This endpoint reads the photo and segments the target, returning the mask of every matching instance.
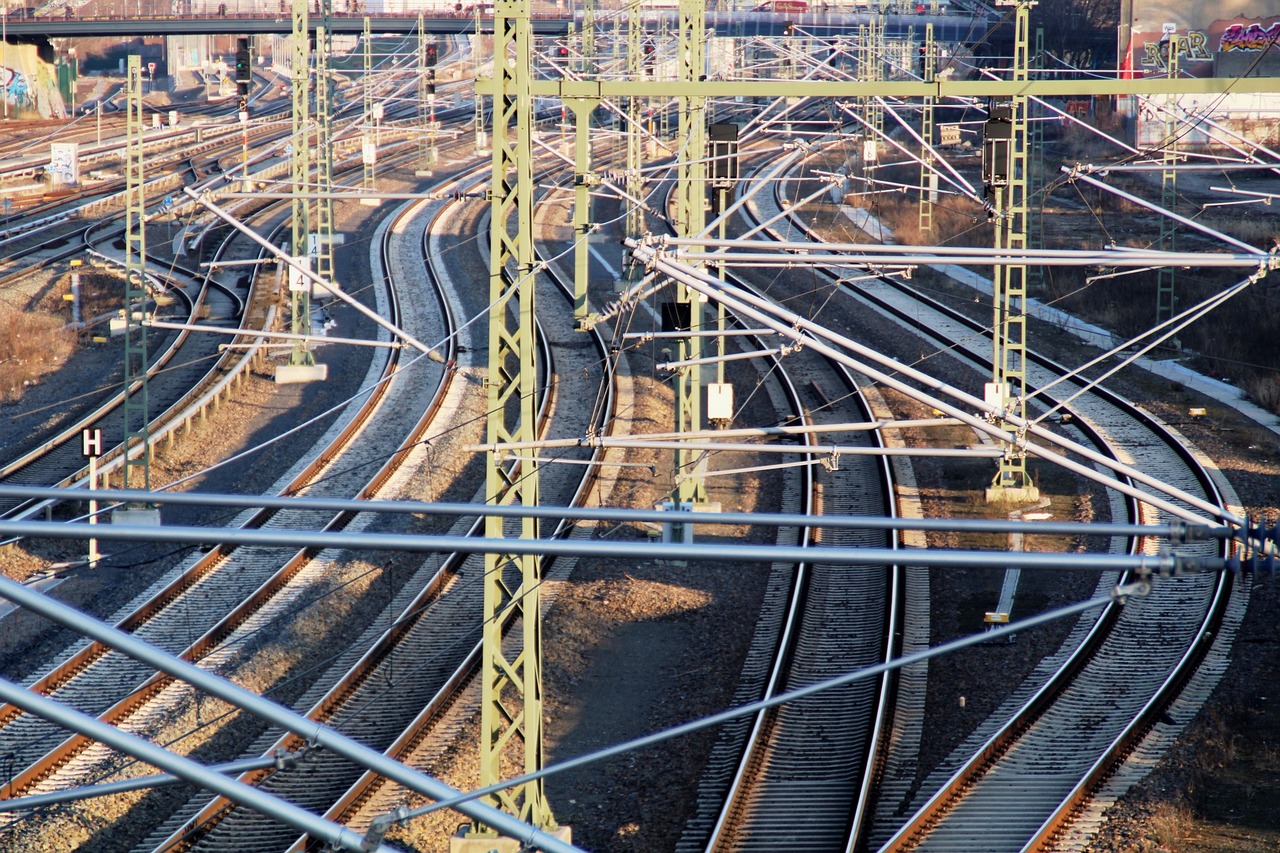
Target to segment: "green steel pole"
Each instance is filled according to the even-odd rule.
[[[535,438],[537,385],[534,330],[535,260],[533,240],[533,100],[530,92],[533,54],[530,0],[497,0],[494,7],[494,57],[494,87],[490,262],[489,370],[487,382],[487,441],[496,447],[509,442],[529,442]],[[508,777],[503,767],[512,766],[531,774],[542,767],[544,751],[542,694],[541,565],[535,554],[491,553],[485,556],[481,670],[482,674],[480,785],[492,785]],[[538,506],[538,469],[533,449],[517,449],[514,468],[501,462],[507,454],[499,448],[487,454],[486,504],[496,505],[516,503],[529,508]],[[556,825],[540,779],[493,794],[486,801],[540,828],[553,829]],[[500,517],[486,516],[486,535],[495,538],[537,539],[539,528],[534,517],[511,522]],[[485,827],[475,825],[471,831],[486,836],[493,834]],[[518,629],[521,637],[507,644],[505,635]]]
[[[633,198],[642,198],[643,184],[641,172],[643,136],[640,131],[642,118],[643,99],[637,96],[631,96],[627,98],[628,122],[626,160],[626,183],[628,194]],[[645,74],[644,49],[644,31],[639,2],[630,2],[628,6],[627,27],[627,75],[629,79],[638,80]],[[643,208],[633,202],[625,201],[627,208],[625,220],[625,233],[628,238],[637,239],[644,233],[645,220]],[[637,279],[640,271],[627,252],[624,274],[628,280]]]
[[[590,191],[596,182],[596,177],[592,172],[592,155],[590,133],[590,119],[599,102],[594,99],[575,98],[566,100],[574,115],[575,131],[575,160],[573,226],[575,273],[574,317],[576,329],[587,330],[589,270],[589,239],[592,226],[592,203]]]
[[[311,235],[310,201],[304,195],[311,174],[311,147],[308,82],[310,62],[308,0],[292,0],[292,127],[290,164],[293,191],[291,232],[293,256],[309,264]],[[290,332],[297,335],[309,335],[311,331],[310,303],[311,283],[299,277],[300,281],[290,283],[291,313]],[[308,342],[300,340],[293,345],[288,362],[289,366],[312,367],[316,363]]]
[[[376,187],[376,123],[374,115],[376,107],[374,102],[373,85],[373,70],[371,20],[366,16],[363,21],[363,121],[365,128],[362,141],[363,157],[363,186],[366,191],[372,193]],[[369,129],[372,124],[375,128],[372,133]]]
[[[678,8],[679,22],[677,57],[681,82],[687,87],[679,93],[679,130],[677,144],[676,230],[679,236],[689,238],[701,235],[705,228],[706,178],[706,96],[697,93],[697,84],[705,78],[704,44],[705,30],[705,0],[681,0]],[[677,404],[676,430],[680,432],[698,432],[702,426],[702,365],[693,364],[680,369],[675,377]],[[681,506],[705,502],[705,454],[695,450],[681,450],[676,452],[675,499]],[[701,332],[703,324],[703,302],[700,295],[678,281],[677,302],[687,314],[690,332]],[[681,342],[679,360],[695,360],[702,357],[702,338],[695,334]]]
[[[142,96],[141,59],[139,55],[129,55],[127,70],[126,208],[124,330],[124,385],[126,392],[122,408],[124,441],[126,450],[123,472],[124,488],[150,489],[149,467],[151,452],[149,439],[147,374],[148,368],[147,331],[142,322],[148,303],[145,273],[146,266],[144,145],[144,124]],[[128,450],[141,443],[142,453],[134,459]]]
[[[993,272],[994,332],[992,385],[1004,412],[1026,419],[1026,318],[1025,311],[1027,268],[1025,264],[995,265]],[[1027,94],[1013,95],[1010,102],[1011,126],[1007,185],[997,187],[995,195],[995,227],[994,248],[1025,249],[1027,242]],[[1040,494],[1032,483],[1026,465],[1026,455],[1017,441],[1008,445],[987,495],[989,501],[1035,501]],[[998,5],[1015,5],[1015,35],[1013,69],[1013,82],[1026,84],[1029,78],[1029,12],[1036,0],[1001,0]]]
[[[320,0],[321,19],[323,24],[316,28],[315,75],[316,123],[317,134],[316,155],[316,174],[320,196],[315,203],[316,227],[316,272],[323,280],[336,284],[333,252],[334,238],[334,202],[328,194],[332,192],[333,159],[332,146],[332,93],[329,66],[332,49],[332,33],[330,21],[332,0]]]
[[[938,198],[938,179],[934,164],[934,140],[935,98],[926,95],[922,102],[921,136],[926,145],[921,154],[921,183],[918,226],[919,232],[925,236],[933,233],[933,208]],[[921,77],[924,82],[932,82],[936,74],[937,60],[933,26],[931,22],[926,25],[922,57]]]
[[[1177,107],[1177,95],[1166,95],[1164,137],[1162,141],[1161,206],[1166,210],[1173,210],[1177,205],[1177,172],[1175,166],[1179,157]],[[1157,273],[1157,291],[1156,320],[1157,324],[1167,321],[1174,315],[1176,308],[1176,271],[1174,267],[1161,267]],[[1176,35],[1170,35],[1167,41],[1168,55],[1165,61],[1167,78],[1176,80],[1179,75],[1179,53],[1182,47],[1182,39]],[[1176,222],[1168,217],[1160,217],[1160,249],[1171,252],[1176,250]]]

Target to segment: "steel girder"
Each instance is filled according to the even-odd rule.
[[[490,261],[489,371],[487,379],[487,441],[495,447],[515,441],[529,441],[536,436],[537,384],[534,329],[535,263],[533,240],[533,100],[530,92],[533,50],[529,0],[498,0],[494,8],[494,103],[493,108]],[[511,775],[504,767],[527,773],[541,769],[543,756],[540,587],[542,567],[536,555],[513,553],[486,553],[483,609],[480,785],[496,784]],[[533,450],[516,450],[514,465],[503,465],[504,450],[491,449],[486,458],[486,504],[516,503],[530,508],[539,505],[538,469]],[[487,801],[543,829],[556,826],[540,779],[497,793]],[[486,517],[486,537],[538,539],[539,526],[535,517],[512,521],[490,515]],[[507,641],[508,630],[519,627],[522,636]]]
[[[292,0],[292,60],[291,64],[292,124],[290,167],[293,192],[304,193],[310,175],[311,159],[309,94],[308,90],[310,57],[309,38],[308,0]],[[309,246],[311,230],[311,202],[302,194],[292,200],[291,220],[292,252],[295,259],[309,259]],[[301,279],[296,287],[290,286],[291,315],[290,330],[292,334],[309,335],[311,331],[310,301],[311,283]],[[316,363],[308,342],[299,340],[292,348],[288,363],[293,366],[311,366]]]
[[[125,398],[122,406],[125,452],[123,475],[125,488],[150,488],[149,469],[150,456],[147,377],[148,367],[147,332],[142,321],[147,311],[145,213],[144,138],[145,127],[142,100],[141,59],[137,54],[128,56],[126,115],[126,183],[124,376]],[[136,441],[142,445],[142,453],[135,458],[129,451]],[[133,474],[137,470],[142,478],[140,486]]]
[[[705,5],[703,0],[680,0],[677,57],[679,80],[684,86],[679,94],[679,117],[677,147],[676,228],[678,236],[692,238],[703,236],[706,220],[706,96],[699,93],[698,85],[705,80]],[[677,403],[676,428],[678,432],[696,432],[702,428],[702,365],[694,364],[679,368],[675,378]],[[675,489],[674,498],[682,509],[687,504],[705,502],[705,485],[701,474],[705,467],[705,453],[681,449],[676,452]],[[702,331],[704,299],[678,280],[676,299],[681,308],[681,318],[687,316],[689,332]],[[680,344],[678,361],[696,360],[702,357],[702,338],[694,334]]]
[[[999,396],[1001,411],[1024,422],[1026,413],[1026,324],[1027,264],[1000,264],[993,268],[993,357],[992,382]],[[1008,148],[1007,184],[996,186],[994,206],[995,225],[994,248],[1024,250],[1027,244],[1028,183],[1027,128],[1027,94],[1019,93],[1010,98],[1011,139]],[[987,497],[997,499],[1036,500],[1038,496],[1026,468],[1026,455],[1019,440],[1008,444]],[[1035,0],[1005,0],[1015,5],[1015,30],[1013,82],[1026,85],[1029,79],[1029,11]]]

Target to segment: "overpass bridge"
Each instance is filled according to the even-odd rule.
[[[9,42],[37,42],[55,38],[79,38],[199,35],[289,35],[293,28],[287,5],[283,14],[247,10],[234,3],[218,3],[211,12],[184,14],[130,14],[128,2],[84,7],[69,14],[20,15],[13,8],[4,24]],[[986,9],[953,10],[945,14],[879,14],[850,7],[830,8],[822,12],[787,13],[738,10],[706,12],[706,25],[721,35],[778,35],[790,24],[818,37],[850,33],[878,18],[889,37],[905,37],[911,29],[919,36],[930,23],[938,41],[957,42],[991,36],[990,27],[999,25],[999,19]],[[467,7],[456,13],[443,12],[438,4],[424,9],[424,29],[434,35],[451,35],[475,32],[476,20]],[[532,24],[535,35],[561,36],[571,24],[581,24],[582,12],[537,3]],[[383,13],[369,16],[371,32],[382,34],[417,33],[418,11],[397,14]],[[356,35],[365,32],[365,15],[335,12],[328,21],[331,33]],[[646,25],[656,25],[662,19],[674,24],[678,13],[673,5],[647,7],[643,15]],[[480,19],[481,32],[492,32],[492,12]],[[319,21],[314,17],[309,24],[314,28]]]

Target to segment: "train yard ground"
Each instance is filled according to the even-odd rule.
[[[583,559],[568,578],[547,582],[556,595],[544,623],[549,763],[715,712],[730,704],[768,581],[763,568],[720,565],[692,567],[658,560]],[[1248,580],[1250,601],[1225,677],[1195,719],[1170,721],[1186,728],[1176,745],[1117,807],[1086,849],[1095,853],[1201,853],[1209,850],[1242,853],[1280,849],[1280,812],[1270,806],[1280,791],[1280,638],[1280,581],[1264,577]],[[557,816],[586,850],[628,853],[674,850],[691,815],[715,732],[707,732],[661,748],[629,753],[600,767],[554,776],[547,787]],[[1223,402],[1131,366],[1109,380],[1107,385],[1178,430],[1229,479],[1252,517],[1272,521],[1280,511],[1280,439]],[[1066,624],[1023,634],[1014,642],[978,646],[931,663],[927,715],[931,730],[916,771],[918,786],[1068,632]],[[158,481],[197,471],[258,434],[281,412],[306,408],[306,388],[271,384],[269,370],[261,370],[239,395],[156,459]],[[107,384],[112,364],[88,345],[28,379],[32,383],[0,405],[0,416],[13,425],[43,422],[60,402],[82,392],[92,367]],[[913,462],[919,498],[929,516],[996,514],[981,499],[992,472],[989,460],[920,459]],[[933,643],[976,632],[1000,585],[996,570],[934,570],[931,578]],[[138,590],[164,548],[108,570],[56,572],[53,594],[96,614],[110,614]],[[907,365],[930,360],[930,372],[959,387],[973,387],[975,372],[934,353],[873,312],[847,308],[842,318],[864,343]],[[19,677],[65,643],[28,613],[0,616],[0,667]],[[632,362],[632,419],[636,433],[670,427],[672,387],[654,372],[655,353],[636,348],[621,357]],[[610,505],[651,507],[666,495],[665,458],[651,450],[630,450],[627,469],[614,476]],[[1104,501],[1079,476],[1036,464],[1032,470],[1056,520],[1094,521]],[[1096,574],[1041,574],[1026,579],[1019,593],[1020,613],[1090,597]],[[83,557],[72,545],[35,541],[0,548],[0,572],[22,579]],[[1153,226],[1130,211],[1087,198],[1051,209],[1059,228],[1122,222],[1127,234]],[[1097,353],[1061,324],[1031,320],[1031,347],[1068,366],[1083,363]],[[447,850],[447,835],[466,818],[447,811],[392,831],[389,840],[416,851]],[[772,510],[781,487],[766,473],[744,490],[709,484],[710,497],[732,510]],[[988,322],[990,301],[932,271],[921,270],[914,284]],[[77,829],[102,849],[127,848],[144,839],[107,807]],[[477,785],[474,730],[428,772],[464,789]],[[212,491],[260,492],[275,476],[267,464],[224,469],[201,486]],[[408,572],[391,561],[363,572],[354,599],[385,579],[388,589]],[[838,205],[814,205],[813,218],[842,239],[856,239]],[[906,442],[972,445],[973,429],[907,433]],[[898,418],[929,418],[928,407],[886,390],[883,404]],[[1124,336],[1128,320],[1102,302],[1076,304],[1093,323],[1115,322]],[[1241,352],[1200,346],[1199,367],[1244,362]],[[653,526],[631,525],[596,533],[615,540],[652,540]],[[187,792],[147,794],[139,811],[171,809]],[[1070,304],[1079,284],[1057,281],[1038,294]],[[990,237],[977,209],[967,214],[976,246]],[[32,300],[32,311],[53,316],[65,309],[59,299]],[[347,211],[346,231],[367,235],[373,225],[353,221],[368,211]],[[770,424],[777,414],[761,400],[746,420]],[[723,537],[763,541],[760,530],[720,530]],[[749,388],[756,368],[736,367],[734,383]],[[1085,551],[1090,543],[1053,541],[1044,549]],[[939,534],[931,546],[983,545]],[[341,616],[336,607],[321,628],[334,632]],[[593,295],[601,305],[613,295],[612,282]],[[1273,222],[1262,221],[1258,234],[1274,233]]]
[[[551,745],[568,737],[580,748],[613,742],[722,708],[732,687],[711,675],[730,670],[749,634],[753,600],[760,595],[759,578],[731,568],[702,572],[692,584],[688,568],[656,562],[585,561],[564,588],[548,617],[548,695],[553,697]],[[1260,853],[1280,845],[1280,820],[1269,806],[1280,789],[1272,758],[1280,747],[1280,698],[1271,687],[1280,682],[1280,643],[1273,630],[1280,616],[1280,589],[1264,578],[1253,584],[1249,609],[1226,679],[1174,749],[1119,807],[1090,849],[1099,853],[1140,851]],[[683,821],[671,804],[689,800],[709,737],[682,749],[638,754],[599,774],[570,775],[551,784],[560,819],[572,825],[587,849],[627,851],[670,849]],[[1248,500],[1254,516],[1273,517],[1280,504],[1280,455],[1276,437],[1222,404],[1133,368],[1113,380],[1122,392],[1179,429],[1215,461]],[[1017,646],[987,646],[953,658],[940,667],[930,711],[956,741],[981,717],[984,691],[1001,692],[995,674],[1009,670],[998,662],[1026,656],[1032,645],[1050,647],[1052,639],[1025,637]],[[82,386],[74,369],[47,373],[35,390],[0,409],[13,422]],[[63,545],[36,544],[0,550],[0,568],[12,577],[78,557]],[[58,595],[97,611],[114,598],[110,581],[83,576],[60,587]],[[225,410],[190,441],[216,435],[232,440],[226,426],[240,419],[238,405],[268,405],[284,390],[265,381],[252,397]],[[1046,324],[1032,330],[1037,347],[1067,362],[1082,360],[1077,339]],[[660,423],[666,414],[663,386],[636,395],[650,409],[636,414]],[[889,328],[873,342],[905,362],[919,358]],[[921,469],[925,500],[940,500],[946,473]],[[652,485],[639,475],[628,479],[628,502],[649,502]],[[433,822],[396,839],[420,850],[436,849],[427,839]],[[21,643],[22,614],[0,620],[0,638]],[[964,586],[959,576],[937,577],[938,591]],[[199,457],[178,457],[173,465],[198,465]],[[1205,417],[1189,417],[1191,408],[1206,408]],[[645,794],[655,786],[663,788],[661,797]],[[646,536],[642,529],[620,535]]]
[[[1280,589],[1265,575],[1252,583],[1247,614],[1236,641],[1229,670],[1213,696],[1150,775],[1109,811],[1102,829],[1085,850],[1089,853],[1259,853],[1280,849],[1280,815],[1273,806],[1280,793],[1280,770],[1275,759],[1280,749],[1280,647],[1275,627],[1280,619]],[[1274,520],[1280,513],[1280,436],[1220,400],[1132,366],[1108,380],[1107,385],[1177,429],[1212,459],[1246,502],[1247,513],[1255,519]],[[939,662],[956,673],[941,680],[955,686],[950,696],[933,694],[929,715],[948,728],[971,728],[991,704],[973,695],[1002,670],[1001,650],[986,646]],[[1133,208],[1090,195],[1051,205],[1051,234],[1085,233],[1101,224],[1114,228],[1119,243],[1139,240],[1155,224]],[[1266,387],[1277,381],[1276,349],[1263,347],[1261,359],[1250,363],[1189,351],[1182,353],[1185,363],[1251,390],[1253,397],[1271,403]],[[1117,311],[1148,310],[1154,297],[1148,287],[1135,293],[1117,282],[1099,299],[1063,299],[1063,304],[1089,321],[1115,331],[1134,322]],[[1032,347],[1062,364],[1079,364],[1098,354],[1060,324],[1031,319],[1028,332]],[[934,271],[917,274],[918,286],[946,295],[948,302],[980,319],[990,319],[988,299],[974,300],[974,290]],[[1237,235],[1241,228],[1257,230],[1245,238],[1267,245],[1277,219],[1259,209],[1232,212],[1217,224]],[[1234,344],[1222,330],[1236,325],[1215,312],[1194,335],[1197,343],[1221,355]],[[932,585],[938,600],[965,600],[970,593],[959,576],[941,577],[935,569]],[[1274,292],[1259,287],[1236,317],[1268,315]],[[1032,292],[1049,304],[1081,283],[1061,279]],[[1179,185],[1190,199],[1209,202],[1208,181],[1192,176]],[[857,239],[858,231],[836,224],[841,217],[833,210],[814,218],[831,222],[837,239]],[[1275,191],[1271,181],[1257,180],[1240,186],[1261,192]],[[928,354],[907,349],[896,356],[912,364]],[[902,216],[907,234],[914,229],[915,209],[912,205]],[[956,216],[960,223],[977,221],[977,210]],[[895,346],[892,334],[876,343],[882,348]],[[950,611],[935,608],[935,617],[950,618]],[[925,475],[921,489],[928,497],[930,479]],[[892,220],[893,212],[882,209],[875,212]]]

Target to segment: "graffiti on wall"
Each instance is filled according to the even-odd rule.
[[[1189,61],[1197,62],[1211,60],[1212,56],[1206,48],[1208,41],[1205,33],[1198,31],[1192,31],[1179,38],[1170,38],[1173,33],[1168,34],[1158,42],[1148,41],[1143,45],[1144,51],[1143,65],[1164,72],[1167,68],[1168,53],[1171,45],[1175,46],[1180,66]]]
[[[1246,26],[1242,24],[1233,24],[1224,29],[1220,41],[1219,50],[1223,52],[1236,51],[1261,51],[1276,44],[1280,36],[1280,21],[1266,28],[1257,23],[1253,23]]]
[[[17,69],[0,66],[0,91],[7,102],[18,107],[26,107],[32,105],[32,92],[26,75]]]

